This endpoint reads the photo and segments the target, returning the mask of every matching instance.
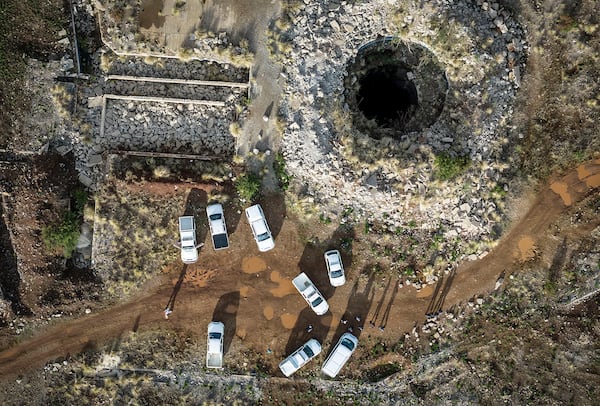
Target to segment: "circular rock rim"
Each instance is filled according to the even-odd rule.
[[[448,82],[444,68],[432,51],[420,44],[404,41],[390,36],[372,41],[362,46],[355,57],[347,65],[347,75],[344,83],[346,100],[351,111],[355,128],[372,138],[377,139],[388,137],[399,139],[405,134],[425,129],[434,124],[442,112],[445,104],[448,87]]]

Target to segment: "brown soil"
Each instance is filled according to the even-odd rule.
[[[151,281],[138,297],[102,312],[59,324],[19,344],[0,353],[0,376],[6,376],[39,366],[48,361],[99,346],[109,340],[132,331],[153,329],[167,325],[175,329],[187,330],[201,338],[210,319],[222,319],[236,328],[233,345],[264,353],[269,348],[273,355],[266,356],[265,364],[274,370],[280,359],[310,337],[316,337],[322,342],[331,343],[349,327],[353,327],[355,334],[376,339],[396,339],[425,319],[425,314],[434,302],[445,309],[491,290],[500,275],[517,270],[515,252],[529,252],[532,244],[522,242],[525,237],[534,240],[537,255],[544,260],[552,254],[549,248],[554,246],[549,227],[568,209],[563,198],[568,192],[573,204],[598,191],[597,178],[600,173],[600,160],[595,160],[553,181],[565,183],[566,188],[557,193],[550,184],[542,189],[528,211],[491,252],[481,260],[462,264],[455,273],[439,281],[435,289],[427,288],[418,292],[412,287],[398,289],[396,280],[378,281],[360,276],[355,266],[348,266],[348,283],[335,290],[329,287],[321,254],[302,244],[296,220],[287,214],[280,199],[268,199],[262,202],[276,237],[276,249],[266,253],[258,253],[244,220],[240,221],[230,235],[231,249],[216,253],[206,245],[197,264],[186,266],[174,264],[159,282]],[[331,312],[323,317],[316,316],[288,283],[300,271],[306,272],[327,297]],[[163,309],[177,287],[176,283],[183,272],[184,278],[168,320],[164,320]],[[307,333],[308,325],[313,325],[313,332]],[[339,322],[343,319],[348,320],[347,325]],[[557,234],[572,232],[564,229]],[[358,325],[365,327],[361,334]],[[374,327],[385,326],[383,331]]]

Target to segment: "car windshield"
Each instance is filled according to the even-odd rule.
[[[269,239],[270,235],[268,233],[264,233],[262,234],[257,237],[258,241],[264,241],[268,239]]]
[[[316,298],[312,303],[312,306],[315,307],[316,307],[322,303],[323,301],[324,300],[320,297]]]
[[[336,270],[331,272],[331,276],[334,278],[341,277],[343,274],[344,273],[340,270]]]
[[[222,217],[221,216],[220,214],[211,214],[209,218],[214,221],[214,220],[218,220]]]
[[[311,348],[307,345],[304,347],[304,351],[308,357],[309,358],[310,358],[314,356],[314,353]]]
[[[353,342],[350,340],[346,338],[343,341],[342,339],[341,345],[347,348],[351,351],[353,350],[355,346]]]
[[[220,333],[212,332],[210,333],[209,334],[209,338],[212,339],[220,339],[221,335]]]

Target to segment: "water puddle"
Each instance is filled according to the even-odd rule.
[[[270,306],[268,306],[263,309],[263,314],[266,319],[269,320],[269,321],[273,319],[274,315],[274,311],[272,307]]]
[[[584,165],[581,165],[576,168],[577,169],[578,179],[581,180],[582,180],[593,174],[586,168],[586,167],[585,163]]]
[[[565,182],[556,181],[551,184],[550,187],[552,191],[560,196],[566,206],[570,206],[572,203],[572,198],[568,191],[568,186]]]
[[[433,294],[435,285],[431,284],[432,285],[427,285],[423,287],[423,288],[416,292],[416,298],[425,298],[429,297]]]
[[[245,273],[251,274],[255,273],[259,273],[267,269],[266,262],[262,258],[256,257],[247,257],[242,259],[242,271]]]
[[[296,323],[298,316],[295,314],[285,313],[280,316],[281,322],[284,328],[288,329],[292,329]]]
[[[528,236],[522,236],[518,243],[518,251],[516,255],[521,262],[525,262],[534,258],[535,256],[535,252],[536,248],[534,239]]]
[[[586,185],[591,188],[593,188],[600,187],[600,174],[595,174],[597,175],[589,176],[589,177],[585,179]]]
[[[277,283],[279,286],[273,289],[270,289],[270,293],[274,296],[280,298],[296,292],[296,290],[292,283],[290,279],[285,278],[281,277],[280,273],[277,271],[272,271],[270,277],[271,281]]]

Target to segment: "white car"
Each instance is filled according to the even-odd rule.
[[[292,283],[314,312],[318,315],[324,315],[329,309],[329,305],[323,296],[304,272],[293,279]]]
[[[221,204],[215,203],[206,207],[206,211],[214,249],[217,250],[224,249],[229,247],[229,243],[223,208]]]
[[[327,358],[322,368],[323,373],[333,378],[337,376],[337,375],[355,350],[358,344],[358,339],[353,335],[349,333],[344,333],[340,338],[333,350]]]
[[[331,250],[326,252],[325,252],[324,256],[327,268],[328,275],[331,286],[338,287],[344,285],[346,281],[344,269],[340,253],[338,250]]]
[[[196,243],[196,230],[194,216],[183,216],[179,218],[180,246],[182,263],[189,264],[195,263],[198,259],[198,246]]]
[[[245,209],[246,216],[250,225],[253,234],[258,246],[259,251],[263,252],[271,250],[275,246],[274,241],[264,215],[264,213],[260,205],[256,204]]]
[[[285,359],[279,364],[279,368],[286,377],[289,377],[313,358],[317,356],[321,351],[321,344],[315,339],[310,339],[293,353]]]
[[[206,364],[208,368],[222,368],[223,364],[223,348],[224,326],[223,322],[213,322],[209,322],[207,334],[207,353]]]

